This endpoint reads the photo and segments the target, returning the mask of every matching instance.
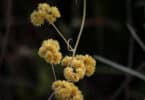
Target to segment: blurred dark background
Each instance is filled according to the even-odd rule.
[[[0,0],[0,100],[47,100],[47,99],[52,91],[51,89],[51,85],[54,80],[52,76],[51,66],[38,56],[37,53],[42,41],[48,38],[52,38],[56,39],[60,41],[61,49],[64,55],[69,53],[65,44],[53,28],[53,27],[48,24],[46,24],[41,27],[34,27],[30,22],[30,15],[33,10],[37,8],[38,3],[45,2],[58,6],[61,12],[62,16],[55,24],[64,34],[67,39],[72,39],[71,43],[74,44],[80,27],[81,22],[82,10],[82,4],[83,0]],[[145,43],[145,23],[145,0],[87,0],[87,16],[84,30],[78,49],[78,53],[94,55],[99,55],[107,58],[113,61],[129,67],[135,70],[140,70],[143,74],[145,71],[145,53],[143,51],[132,37],[129,31],[126,26],[126,24],[130,24],[133,26],[141,40]],[[78,86],[82,91],[86,100],[144,100],[145,96],[145,82],[113,68],[107,65],[97,62],[96,70],[95,75],[89,78],[86,78],[77,83]],[[59,79],[64,79],[63,75],[63,71],[62,66],[58,65],[55,67],[58,80]]]

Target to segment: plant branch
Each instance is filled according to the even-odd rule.
[[[56,81],[57,80],[55,71],[54,66],[52,63],[51,65],[53,73],[54,80]]]
[[[51,23],[51,24],[57,32],[67,45],[71,52],[72,50],[73,52],[73,49],[69,43],[67,39],[66,41],[66,39],[60,31],[56,26],[55,24]]]
[[[127,24],[127,28],[128,28],[132,36],[140,46],[145,53],[145,45],[144,44],[136,33],[133,27],[129,24]]]
[[[75,55],[79,42],[82,35],[82,34],[84,27],[86,16],[86,0],[82,0],[84,1],[83,6],[84,6],[83,9],[83,14],[81,26],[77,39],[75,45],[73,52],[73,57]]]
[[[140,79],[144,81],[145,81],[145,75],[142,74],[137,71],[135,71],[132,69],[126,67],[122,65],[116,63],[112,61],[107,59],[100,56],[95,55],[94,58],[99,61],[112,67],[119,70],[129,74],[133,76],[135,76]]]

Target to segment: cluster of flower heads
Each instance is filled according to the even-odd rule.
[[[67,56],[63,58],[62,62],[61,62],[64,67],[65,65],[64,74],[65,78],[69,81],[76,82],[80,81],[79,80],[84,78],[84,76],[88,76],[88,77],[94,74],[95,70],[96,62],[91,56],[87,55],[77,55],[73,57],[71,56]]]
[[[53,39],[48,39],[43,41],[41,47],[39,48],[38,55],[43,58],[44,58],[47,63],[54,64],[60,64],[60,63],[65,67],[64,70],[64,76],[66,80],[67,81],[60,81],[60,80],[53,82],[52,87],[52,88],[54,91],[56,99],[61,100],[83,100],[83,96],[81,92],[78,88],[78,87],[73,84],[72,82],[78,82],[79,80],[84,78],[84,76],[86,76],[88,77],[93,75],[95,71],[96,62],[91,56],[87,55],[66,56],[62,59],[62,55],[60,51],[60,47],[58,41]],[[37,8],[37,10],[34,10],[31,15],[30,17],[31,19],[31,23],[35,26],[41,26],[46,21],[50,23],[51,24],[55,22],[57,18],[61,17],[60,13],[57,7],[53,6],[48,5],[50,4],[44,3],[40,3]]]
[[[58,80],[58,81],[53,82],[52,88],[54,91],[56,99],[61,100],[83,100],[83,96],[81,92],[78,88],[77,86],[76,86],[72,83],[64,80],[62,81]]]
[[[35,26],[39,26],[43,25],[45,21],[50,22],[48,23],[53,23],[57,20],[56,19],[61,17],[61,15],[57,7],[53,6],[48,5],[50,4],[44,3],[40,3],[37,8],[37,10],[34,10],[31,15],[30,17],[31,19],[31,23]]]
[[[59,64],[61,60],[62,56],[61,52],[60,51],[59,52],[60,48],[59,44],[57,40],[49,39],[48,40],[44,40],[42,43],[41,47],[39,48],[38,55],[46,60],[46,62],[53,64]]]

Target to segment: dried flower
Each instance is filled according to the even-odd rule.
[[[53,89],[55,94],[55,98],[58,100],[83,100],[83,96],[81,92],[78,88],[77,86],[76,86],[72,83],[71,82],[58,80],[59,81],[55,81],[52,85],[52,89]]]

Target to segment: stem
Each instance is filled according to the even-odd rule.
[[[144,44],[136,33],[132,26],[129,24],[127,24],[127,26],[132,36],[140,46],[145,53],[145,44]]]
[[[135,76],[139,78],[144,81],[145,81],[145,75],[142,74],[137,71],[134,71],[134,70],[123,66],[114,62],[100,56],[95,55],[94,58],[99,61],[112,67],[119,70],[129,74],[133,76]]]
[[[57,80],[55,71],[54,66],[55,65],[51,64],[52,69],[55,82]]]
[[[52,92],[49,97],[48,100],[51,100],[54,95],[54,92]]]
[[[73,56],[75,56],[76,51],[81,37],[84,27],[85,20],[86,16],[86,0],[84,0],[83,7],[84,5],[83,10],[83,14],[81,26],[80,31],[78,35],[77,39],[73,52]]]
[[[71,52],[72,50],[73,52],[73,49],[69,43],[60,31],[56,26],[55,24],[51,23],[51,24],[57,32],[67,45]]]

